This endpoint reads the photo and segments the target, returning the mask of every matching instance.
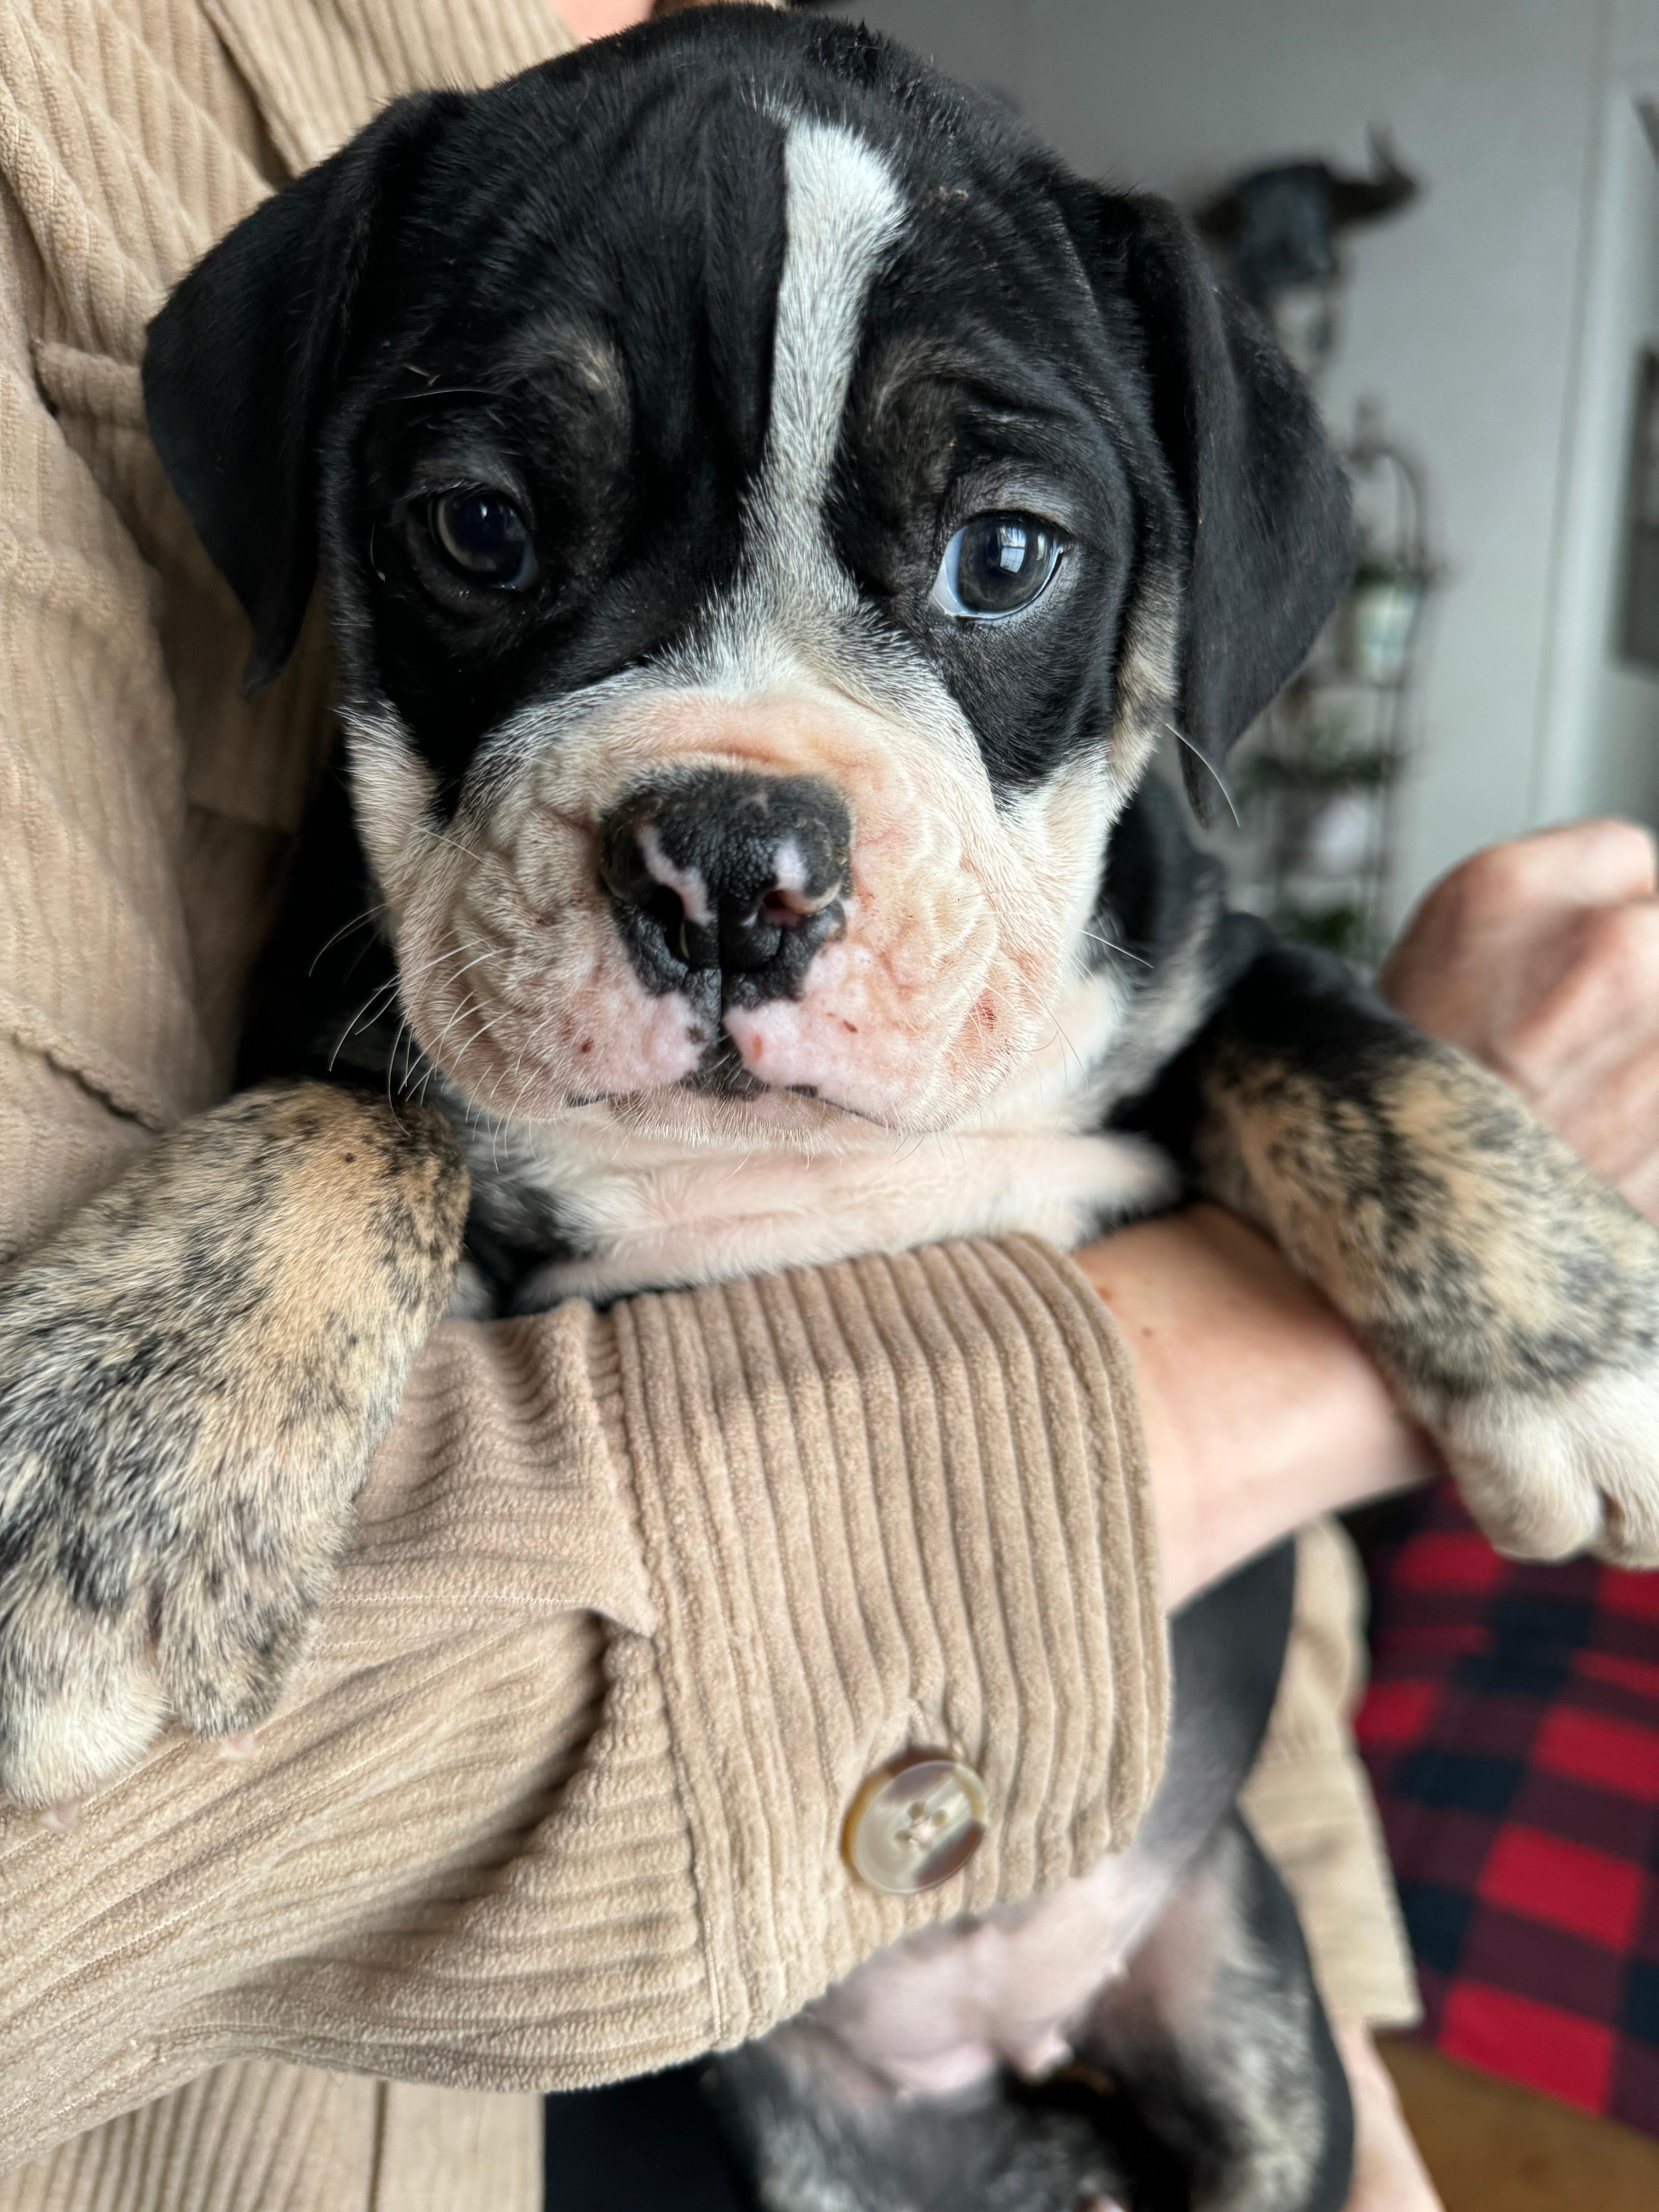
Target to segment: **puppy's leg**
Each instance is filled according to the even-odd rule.
[[[1104,2096],[1101,2110],[1119,2130],[1120,2154],[1134,2179],[1129,2195],[1138,2206],[1189,2205],[1197,2212],[1340,2212],[1348,2193],[1353,2149],[1352,2112],[1345,2075],[1313,1980],[1293,1904],[1238,1814],[1232,1814],[1204,1860],[1173,1897],[1121,1980],[1106,1989],[1074,2042],[1078,2063],[1033,2094],[1050,2100]]]
[[[1093,2112],[1073,2108],[1063,2095],[1045,2105],[1000,2075],[955,2094],[904,2096],[857,2061],[835,2035],[803,2014],[764,2038],[717,2058],[708,2078],[709,2092],[761,2212],[1081,2212],[1085,2206],[1127,2207],[1131,2203],[1122,2169]]]
[[[301,1650],[374,1449],[389,1425],[416,1350],[442,1311],[460,1245],[467,1182],[449,1127],[436,1115],[310,1085],[248,1093],[180,1129],[0,1284],[0,1788],[22,1804],[47,1805],[84,1794],[137,1756],[170,1713],[206,1735],[246,1730],[268,1716]]]
[[[1414,1032],[1325,957],[1279,948],[1255,962],[1188,1056],[1183,1077],[1198,1169],[1214,1195],[1258,1219],[1355,1326],[1413,1412],[1437,1435],[1476,1516],[1498,1545],[1526,1556],[1558,1557],[1587,1547],[1624,1565],[1659,1564],[1659,1233],[1529,1115],[1511,1091],[1462,1054]]]

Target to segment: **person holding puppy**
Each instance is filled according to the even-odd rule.
[[[393,2203],[400,2170],[454,2158],[454,2203],[533,2202],[537,2115],[520,2091],[636,2073],[766,2027],[927,1919],[1060,1888],[1131,1832],[1158,1775],[1164,1717],[1160,1613],[1310,1516],[1418,1477],[1424,1449],[1342,1327],[1249,1231],[1206,1208],[1127,1232],[1071,1262],[1028,1243],[953,1249],[524,1323],[448,1326],[428,1349],[360,1505],[361,1530],[297,1692],[240,1760],[174,1739],[59,1833],[13,1814],[3,1830],[14,2022],[0,2056],[0,2203],[81,2202],[100,2170],[137,2188],[170,2131],[197,2147],[166,2185],[182,2205],[238,2143],[257,2202]],[[0,1250],[21,1265],[82,1204],[225,1085],[241,984],[326,724],[327,656],[315,624],[292,669],[252,706],[237,696],[242,625],[164,487],[136,404],[137,348],[167,287],[277,179],[331,150],[397,92],[437,80],[486,82],[558,50],[563,33],[539,5],[162,0],[111,9],[61,0],[0,26],[9,135],[0,142],[0,400],[8,419],[0,727],[12,793],[0,1096],[9,1162]],[[1431,904],[1394,974],[1406,1008],[1455,1036],[1470,1004],[1434,994],[1470,942],[1492,943],[1510,987],[1464,1039],[1524,1082],[1592,1161],[1645,1189],[1644,1033],[1588,908],[1637,939],[1653,895],[1627,832],[1564,832],[1600,887],[1571,908],[1476,864],[1476,920]],[[824,1851],[854,1783],[848,1747],[925,1729],[944,1674],[973,1680],[1012,1788],[966,1889],[892,1906],[824,1881]],[[1368,1938],[1321,1962],[1340,2017],[1398,2019],[1410,2002],[1328,1678],[1293,1667],[1286,1692],[1321,1712],[1297,1785],[1316,1771]],[[1628,1076],[1589,1106],[1559,1066],[1563,998],[1622,1009]],[[1055,1501],[993,1575],[958,1541],[996,1496]],[[1344,1571],[1328,1552],[1304,1612],[1303,1649],[1343,1648]],[[1110,1663],[1088,1682],[1038,1589],[1059,1589]],[[1054,1747],[1071,1725],[1093,1732],[1098,1770],[1066,1778]],[[1349,2039],[1364,2117],[1389,2128],[1361,2040]],[[1209,1386],[1195,1405],[1181,1345],[1200,1346]],[[1066,1423],[1021,1420],[1030,1382]],[[1273,1842],[1271,1749],[1257,1817]],[[795,1517],[755,1513],[769,1483]]]

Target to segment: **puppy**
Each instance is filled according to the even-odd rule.
[[[1659,1560],[1655,1233],[1471,1063],[1411,1032],[1337,964],[1232,915],[1150,763],[1170,730],[1200,811],[1228,747],[1302,658],[1347,573],[1346,497],[1304,392],[1167,208],[1080,181],[1006,116],[864,31],[742,7],[678,16],[477,94],[415,97],[253,213],[183,283],[153,326],[143,374],[149,426],[173,483],[252,623],[252,684],[282,669],[320,572],[336,628],[343,751],[309,819],[249,1021],[246,1092],[176,1137],[0,1288],[0,1782],[24,1803],[80,1795],[138,1753],[169,1711],[210,1733],[254,1726],[278,1698],[416,1349],[441,1311],[496,1312],[1017,1229],[1065,1243],[1200,1189],[1257,1219],[1357,1327],[1499,1541],[1528,1553]],[[1347,2107],[1289,1909],[1230,1808],[1270,1703],[1286,1603],[1281,1561],[1176,1624],[1176,1734],[1165,1787],[1121,1875],[1124,1970],[1072,2037],[1085,2072],[1036,2095],[997,2081],[943,2110],[895,2105],[847,2062],[830,2009],[731,2064],[738,2127],[769,2205],[1075,2203],[1078,2194],[1312,2212],[1346,2188]],[[915,2149],[934,2124],[949,2187],[926,2194]]]

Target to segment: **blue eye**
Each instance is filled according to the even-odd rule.
[[[1053,527],[1035,515],[1017,512],[994,512],[975,516],[956,532],[947,546],[932,590],[932,604],[955,617],[982,621],[1015,614],[1031,605],[1048,586],[1059,565],[1065,544]]]
[[[468,580],[509,590],[523,589],[534,580],[537,572],[536,556],[528,529],[517,508],[501,494],[479,487],[467,487],[441,495],[432,502],[428,523],[434,541],[447,563]]]

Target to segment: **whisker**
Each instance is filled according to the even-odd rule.
[[[430,383],[417,391],[383,395],[374,403],[374,408],[418,403],[459,397],[471,397],[494,401],[500,400],[504,395],[484,387],[459,386],[446,386]],[[423,373],[405,363],[409,373],[418,375]]]
[[[1219,772],[1199,748],[1172,724],[1166,723],[1164,726],[1176,739],[1202,764],[1219,788],[1231,814],[1236,826],[1242,830],[1242,821],[1231,794]]]
[[[1139,964],[1150,971],[1154,963],[1114,940],[1093,931],[1084,931],[1084,941],[1098,945]]]
[[[327,1063],[327,1072],[332,1073],[340,1053],[362,1024],[377,1019],[395,1000],[398,981],[394,977],[390,983],[378,986],[351,1018],[337,1039]]]
[[[1065,1027],[1056,1017],[1053,1024],[1053,1036],[1059,1039],[1064,1054],[1073,1061],[1079,1076],[1087,1076],[1089,1071],[1081,1055],[1073,1045]]]
[[[440,1051],[457,1022],[468,1012],[478,1011],[475,994],[464,994],[432,1048],[434,1055]],[[457,984],[466,973],[491,957],[494,948],[487,948],[465,966],[445,981],[451,986]]]
[[[307,971],[308,975],[314,975],[318,963],[340,940],[356,930],[370,925],[375,916],[387,910],[386,902],[380,902],[343,925],[316,951]]]
[[[400,971],[389,981],[375,988],[352,1018],[337,1042],[327,1064],[331,1073],[342,1049],[361,1029],[380,1018],[393,1004],[406,984],[422,980],[440,966],[458,955],[454,952],[433,957],[406,977]],[[480,959],[489,957],[488,950],[477,958]],[[398,1036],[405,1021],[400,1020]],[[395,1059],[396,1038],[392,1049]]]

